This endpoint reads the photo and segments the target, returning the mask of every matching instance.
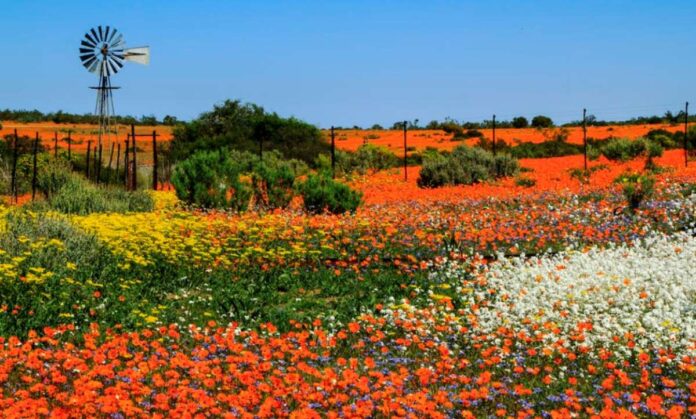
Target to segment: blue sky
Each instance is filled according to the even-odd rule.
[[[113,77],[113,84],[123,87],[114,94],[117,114],[194,117],[230,97],[252,102],[286,116],[292,115],[324,127],[381,124],[418,118],[421,122],[448,117],[463,120],[481,120],[496,112],[500,120],[543,113],[561,122],[580,118],[583,106],[600,119],[616,119],[645,114],[662,114],[667,108],[677,112],[686,100],[696,100],[696,2],[692,1],[436,1],[204,1],[93,2],[79,1],[51,2],[1,0],[0,53],[0,108],[19,108],[86,113],[94,110],[95,92],[88,89],[97,79],[80,65],[77,50],[84,31],[99,24],[116,26],[125,36],[128,46],[151,45],[153,58],[149,68],[132,64]]]

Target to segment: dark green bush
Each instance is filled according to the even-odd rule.
[[[271,150],[277,150],[284,158],[294,158],[309,163],[313,162],[320,153],[328,151],[329,147],[322,133],[317,127],[294,118],[284,118],[274,113],[268,113],[262,107],[252,104],[243,104],[239,101],[228,100],[188,124],[177,125],[174,130],[174,137],[172,141],[172,153],[176,160],[186,159],[196,151],[230,149],[257,153],[262,148],[264,153]]]
[[[535,185],[536,185],[536,180],[528,177],[523,176],[519,176],[515,178],[515,183],[517,186],[526,187],[531,187]]]
[[[519,116],[512,119],[511,123],[514,128],[524,128],[528,127],[529,123],[527,119],[523,116]]]
[[[541,115],[537,115],[532,119],[531,126],[535,128],[546,128],[553,127],[554,125],[552,119],[548,117]]]
[[[449,155],[439,154],[428,154],[424,156],[423,163],[418,181],[419,187],[437,187],[445,185],[471,184],[491,179],[515,175],[519,170],[519,165],[517,161],[507,154],[500,154],[496,156],[489,152],[482,149],[463,146],[458,146]]]
[[[311,213],[322,213],[325,211],[335,214],[340,214],[346,212],[354,212],[358,208],[362,201],[362,193],[352,190],[349,186],[334,180],[325,174],[310,175],[305,182],[300,185],[300,192],[303,198],[305,209]]]
[[[242,168],[239,163],[232,161],[229,153],[217,151],[199,151],[176,166],[172,179],[178,198],[185,203],[207,208],[227,208],[242,211],[247,209],[252,193],[250,187],[240,181],[240,175]]]
[[[287,207],[295,194],[293,189],[295,178],[295,174],[292,168],[288,163],[272,166],[264,162],[261,162],[256,165],[252,174],[252,182],[254,201],[257,209],[267,210]]]

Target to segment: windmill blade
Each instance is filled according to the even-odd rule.
[[[97,45],[96,44],[88,42],[87,40],[83,40],[82,39],[81,44],[83,47],[93,48]]]
[[[80,53],[83,54],[90,54],[94,55],[94,49],[92,48],[79,48]]]
[[[97,42],[96,38],[91,36],[89,32],[88,32],[86,33],[85,34],[85,39],[89,42],[93,44],[92,46],[96,46]]]
[[[112,57],[108,57],[107,60],[109,68],[110,68],[111,74],[115,74],[116,73],[122,68],[123,64],[119,62],[115,59]]]
[[[117,28],[112,28],[112,33],[111,35],[107,41],[107,43],[111,45],[118,32],[116,29]]]
[[[149,65],[150,61],[150,50],[149,46],[140,47],[130,48],[124,50],[124,59],[128,61],[134,62],[143,65]]]
[[[98,27],[99,37],[99,41],[102,42],[104,41],[102,26],[100,24]]]
[[[114,40],[109,43],[109,48],[112,49],[122,49],[125,45],[122,34],[118,34],[118,36],[113,39]]]
[[[90,66],[86,68],[89,70],[87,71],[97,74],[97,70],[100,68],[99,63],[100,65],[100,60],[96,58],[94,58],[94,60]]]
[[[87,59],[83,61],[83,66],[89,70],[87,71],[91,71],[90,69],[95,62],[97,61],[97,57],[95,56],[92,57]]]
[[[90,31],[94,39],[94,41],[95,45],[99,43],[99,37],[97,33],[93,27]]]
[[[109,26],[106,26],[104,37],[104,41],[108,43],[110,28]]]

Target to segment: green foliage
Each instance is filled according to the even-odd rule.
[[[222,208],[242,211],[247,209],[252,193],[250,187],[240,181],[240,174],[242,170],[241,164],[232,160],[229,153],[217,151],[200,151],[195,153],[190,157],[176,166],[172,179],[178,198],[187,204],[199,206],[203,208]]]
[[[608,159],[614,161],[628,161],[641,155],[645,150],[647,142],[643,139],[632,140],[624,138],[613,138],[602,146],[602,154]]]
[[[303,198],[305,209],[311,213],[322,213],[325,211],[335,214],[341,214],[345,212],[354,212],[360,205],[362,201],[362,193],[352,190],[349,186],[331,179],[326,173],[317,175],[310,175],[305,182],[300,185],[300,192]]]
[[[557,138],[539,143],[523,142],[509,149],[510,154],[516,158],[535,158],[556,157],[579,154],[583,154],[583,146],[566,142],[562,139]]]
[[[482,149],[463,146],[458,146],[449,155],[439,154],[431,154],[424,156],[423,163],[418,181],[419,187],[436,187],[448,185],[471,184],[491,179],[515,175],[519,170],[518,161],[506,154],[500,154],[496,156],[489,152]]]
[[[364,144],[358,148],[355,152],[349,153],[336,151],[336,157],[337,165],[343,173],[349,173],[356,172],[364,174],[370,171],[377,171],[402,166],[403,160],[384,147],[371,144]],[[329,159],[329,167],[330,165],[330,157]]]
[[[535,185],[536,185],[536,180],[525,176],[519,176],[515,178],[515,183],[517,186],[526,187],[531,187]]]
[[[623,173],[613,181],[621,186],[623,194],[627,201],[629,209],[634,212],[638,209],[643,201],[651,196],[654,192],[655,178],[649,174],[627,173]]]
[[[483,138],[483,133],[476,129],[471,128],[464,132],[462,131],[457,131],[454,133],[453,140],[462,140],[472,138]]]
[[[256,165],[252,174],[252,183],[254,200],[256,208],[264,210],[268,210],[287,207],[291,201],[294,195],[293,187],[295,179],[295,173],[291,166],[287,163],[277,164],[273,166],[261,161]]]
[[[83,215],[98,212],[118,212],[118,213],[151,211],[154,207],[154,203],[150,195],[145,191],[138,191],[130,192],[119,188],[109,187],[97,187],[77,174],[72,174],[68,180],[43,204],[37,204],[38,208],[45,205],[49,208],[63,213]]]
[[[260,106],[228,100],[188,124],[174,126],[172,148],[173,157],[178,160],[185,159],[196,151],[230,149],[257,153],[261,148],[264,152],[272,150],[278,150],[283,157],[298,159],[311,164],[320,153],[328,151],[329,146],[318,128],[295,118],[283,118],[274,113],[268,113]]]
[[[532,119],[531,126],[535,128],[549,128],[554,126],[552,119],[546,116],[541,115],[537,115]]]
[[[511,123],[514,128],[525,128],[529,126],[529,122],[528,121],[525,117],[521,116],[512,119]]]

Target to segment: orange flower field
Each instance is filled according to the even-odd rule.
[[[590,162],[590,176],[577,176],[583,156],[520,160],[520,175],[466,186],[418,188],[419,167],[409,166],[407,181],[401,168],[343,178],[363,195],[364,204],[352,214],[306,213],[299,197],[283,210],[238,212],[184,208],[172,191],[151,192],[154,210],[66,214],[26,201],[20,206],[0,206],[0,411],[3,417],[346,417],[442,418],[447,417],[696,417],[696,238],[696,161],[685,167],[682,150],[669,150],[655,160],[654,190],[633,210],[625,191],[647,177],[644,158],[615,163],[603,157]]]
[[[335,130],[336,147],[343,150],[354,151],[364,144],[371,144],[385,147],[399,156],[403,155],[403,131],[399,130]],[[568,133],[568,142],[574,144],[582,144],[583,136],[582,127],[570,127],[566,128],[546,128],[542,129],[532,128],[496,128],[496,140],[503,140],[509,145],[514,145],[520,142],[538,143],[552,139],[557,134],[564,130]],[[652,130],[663,129],[672,133],[684,130],[683,125],[653,124],[643,125],[589,126],[587,130],[587,138],[604,139],[611,137],[636,139],[643,136]],[[473,145],[478,141],[478,137],[464,141],[452,141],[453,135],[440,130],[409,130],[407,137],[407,145],[415,150],[423,150],[428,147],[432,147],[442,150],[450,150],[463,143]],[[485,138],[492,139],[492,129],[479,129]],[[330,141],[330,131],[324,130],[325,135]]]

